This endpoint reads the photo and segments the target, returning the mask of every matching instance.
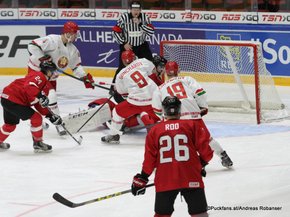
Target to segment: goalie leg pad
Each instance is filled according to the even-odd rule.
[[[96,106],[96,107],[70,114],[69,115],[62,118],[64,124],[68,131],[72,133],[76,133],[85,122],[90,118],[92,119],[82,128],[82,131],[87,131],[94,130],[99,126],[100,126],[110,120],[111,120],[111,112],[108,104],[105,104],[92,118],[92,116],[99,108],[101,106]]]

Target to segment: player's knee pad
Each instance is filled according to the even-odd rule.
[[[16,125],[6,124],[4,124],[1,129],[0,129],[3,134],[8,135],[16,129]]]
[[[55,114],[59,115],[60,114],[59,109],[57,102],[57,97],[55,89],[50,89],[49,92],[48,96],[49,102],[49,107],[51,111]]]
[[[31,127],[34,128],[39,128],[41,126],[42,128],[42,116],[37,112],[35,112],[32,116],[30,120],[31,124]]]

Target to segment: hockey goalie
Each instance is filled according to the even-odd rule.
[[[113,98],[101,98],[93,101],[88,104],[88,109],[79,111],[75,113],[72,113],[62,118],[67,130],[73,133],[88,131],[94,131],[99,127],[103,125],[107,127],[107,126],[111,120],[111,113],[115,106],[117,104]],[[125,120],[124,125],[122,128],[122,132],[127,132],[131,130],[136,130],[144,128],[144,125],[139,115],[135,115]]]

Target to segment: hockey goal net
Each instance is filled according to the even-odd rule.
[[[174,41],[161,41],[161,54],[168,60],[176,61],[179,65],[181,72],[194,77],[204,88],[207,92],[208,103],[211,110],[216,111],[247,113],[256,114],[256,119],[258,124],[269,121],[283,118],[288,116],[287,111],[278,94],[272,77],[270,73],[266,68],[263,58],[262,48],[260,42],[246,41],[207,40],[178,40]]]

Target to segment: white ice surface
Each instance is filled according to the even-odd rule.
[[[44,134],[45,142],[53,146],[53,152],[48,154],[33,154],[32,141],[29,129],[29,122],[22,122],[7,140],[11,145],[11,149],[0,153],[0,217],[137,217],[148,217],[153,216],[154,200],[155,193],[154,188],[149,188],[144,196],[135,197],[130,194],[126,194],[73,209],[63,206],[52,199],[53,192],[58,192],[74,202],[81,202],[129,189],[133,175],[140,171],[143,158],[145,131],[140,131],[123,135],[119,145],[109,145],[100,143],[100,137],[109,133],[107,129],[100,127],[94,132],[85,132],[75,135],[77,139],[81,134],[84,138],[82,145],[78,146],[69,136],[59,137],[52,125]],[[209,210],[210,216],[221,217],[263,216],[276,217],[290,217],[290,120],[260,125],[222,121],[222,113],[217,120],[205,119],[210,131],[228,153],[234,162],[234,169],[229,170],[222,167],[216,155],[207,167],[207,176],[204,180],[205,182],[208,205],[217,208]],[[107,96],[107,91],[96,88],[95,90],[85,89],[82,83],[67,77],[60,77],[58,83],[59,104],[62,116],[88,106],[86,104],[96,98]],[[188,216],[185,202],[178,197],[175,204],[175,211],[173,216],[178,217]],[[278,89],[285,104],[290,105],[290,87],[282,87]],[[0,90],[16,77],[13,76],[0,76]],[[260,206],[269,207],[282,207],[279,211],[260,210]],[[241,211],[217,210],[225,208],[232,208],[236,206],[246,209]],[[110,81],[110,79],[99,78],[100,81]],[[0,122],[3,123],[1,106]],[[153,181],[153,174],[149,179]]]

